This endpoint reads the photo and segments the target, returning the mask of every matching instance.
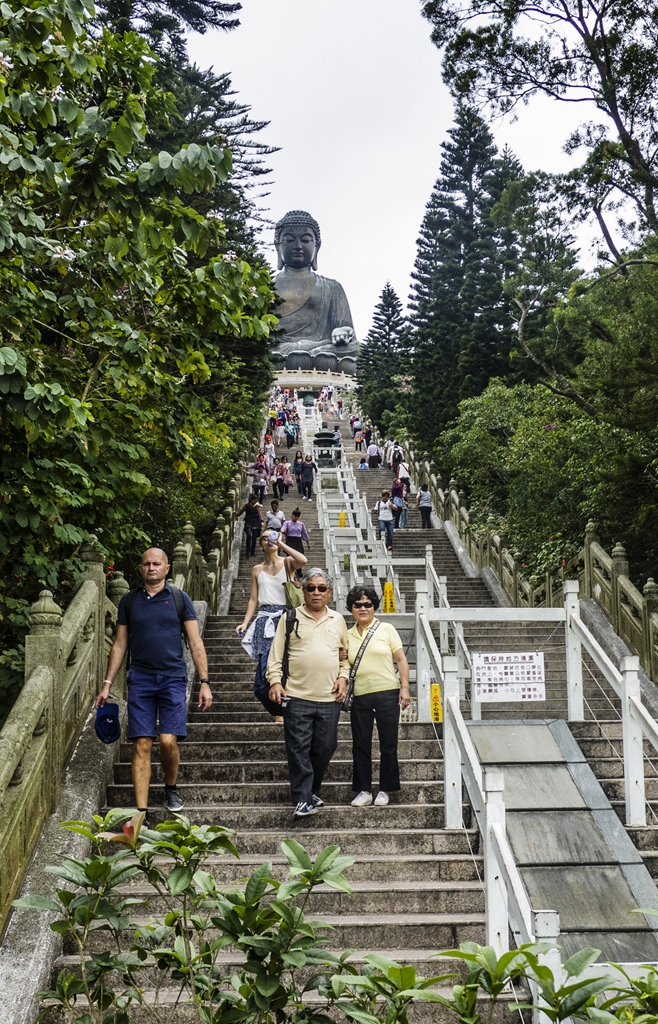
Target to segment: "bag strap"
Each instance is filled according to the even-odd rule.
[[[289,672],[289,647],[291,635],[294,629],[298,637],[297,615],[296,608],[291,608],[286,610],[286,620],[284,649],[282,659],[282,677],[281,686],[285,689]]]
[[[358,669],[366,648],[370,640],[381,623],[377,620],[367,632],[358,651],[354,662],[350,671],[348,685],[354,682]]]

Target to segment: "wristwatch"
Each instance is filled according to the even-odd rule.
[[[198,681],[202,684],[209,684],[210,681],[208,676],[203,678],[202,678]]]

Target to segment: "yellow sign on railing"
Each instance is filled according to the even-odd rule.
[[[430,700],[431,714],[431,719],[433,722],[440,723],[443,721],[442,710],[442,697],[440,685],[436,682],[431,684]]]
[[[396,607],[393,583],[389,581],[384,584],[383,593],[382,612],[385,614],[396,614]]]
[[[347,518],[345,510],[340,511],[338,524],[339,528],[343,528],[347,527]]]

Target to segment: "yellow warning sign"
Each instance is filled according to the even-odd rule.
[[[347,527],[347,518],[345,510],[340,511],[338,524],[339,528],[343,528]]]
[[[396,614],[396,607],[393,584],[392,582],[385,582],[383,590],[382,612],[385,614]]]
[[[440,685],[437,683],[432,683],[431,686],[430,700],[431,708],[431,721],[439,723],[443,722],[442,711],[442,698]]]

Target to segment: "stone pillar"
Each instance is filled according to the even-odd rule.
[[[107,584],[107,598],[118,608],[120,601],[124,594],[129,591],[129,586],[124,576],[123,572],[116,570],[108,577]]]
[[[105,556],[98,543],[96,536],[90,535],[89,539],[82,544],[79,555],[80,559],[85,563],[85,579],[93,579],[97,586],[97,593],[96,608],[93,620],[93,635],[94,649],[93,670],[94,674],[93,687],[101,679],[105,671],[105,608],[106,578],[104,570]],[[86,637],[91,640],[91,631],[87,630]]]
[[[183,542],[179,541],[174,550],[171,567],[171,574],[174,581],[178,575],[182,575],[183,577],[187,577],[188,565],[187,556],[187,550]]]
[[[25,681],[39,664],[48,666],[53,674],[53,684],[49,702],[46,706],[46,728],[48,732],[47,767],[45,782],[47,787],[49,807],[51,811],[55,809],[61,787],[61,762],[63,742],[62,702],[64,675],[60,633],[62,622],[62,608],[54,602],[52,592],[48,590],[42,590],[38,599],[31,607],[29,621],[30,631],[25,640]]]
[[[585,534],[584,555],[585,591],[583,597],[593,597],[593,584],[592,562],[591,547],[592,543],[599,543],[599,537],[594,523],[591,519],[586,525]]]
[[[629,565],[625,549],[621,543],[617,542],[614,546],[612,552],[612,578],[611,583],[612,587],[611,602],[612,624],[616,631],[619,632],[621,625],[622,618],[621,613],[621,593],[619,585],[619,580],[620,576],[628,577],[629,573]]]
[[[654,630],[651,616],[658,612],[658,587],[653,578],[649,578],[643,589],[644,600],[643,617],[643,645],[644,649],[642,661],[645,670],[651,679],[655,679],[655,671],[658,667],[654,653]]]

